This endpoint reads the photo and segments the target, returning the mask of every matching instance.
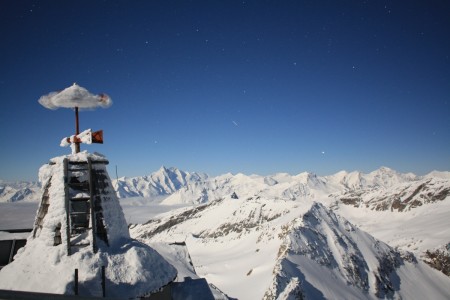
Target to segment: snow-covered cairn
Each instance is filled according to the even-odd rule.
[[[175,268],[167,262],[154,250],[148,246],[130,238],[124,215],[106,170],[107,159],[101,155],[83,152],[54,158],[40,169],[39,178],[43,187],[42,199],[37,213],[34,227],[25,247],[19,250],[12,263],[0,270],[0,289],[5,289],[63,294],[75,294],[74,272],[78,268],[78,294],[82,296],[102,296],[101,269],[105,266],[106,288],[106,296],[129,298],[146,295],[156,291],[173,280],[177,273]],[[74,230],[72,217],[68,214],[68,196],[67,173],[64,161],[77,162],[85,162],[89,159],[92,163],[92,169],[106,175],[101,178],[101,191],[97,190],[97,195],[89,195],[101,217],[100,219],[90,217],[83,233],[79,234]],[[81,193],[70,197],[86,197]],[[100,234],[96,236],[95,227]]]

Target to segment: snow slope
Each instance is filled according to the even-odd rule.
[[[205,278],[230,296],[242,299],[289,299],[302,296],[313,299],[367,299],[405,297],[411,295],[427,295],[434,299],[445,299],[450,297],[450,278],[435,270],[415,258],[412,253],[400,252],[359,229],[321,204],[307,200],[295,201],[254,197],[234,199],[231,196],[192,208],[186,208],[160,215],[145,224],[132,226],[129,231],[132,236],[150,245],[165,243],[168,248],[170,243],[179,242],[185,243],[197,275]]]
[[[428,250],[440,249],[450,243],[450,236],[449,234],[450,222],[449,214],[450,210],[450,196],[444,200],[432,203],[428,203],[410,210],[401,212],[388,210],[378,211],[365,206],[357,207],[350,205],[337,204],[331,207],[338,214],[346,218],[363,230],[368,232],[377,238],[387,243],[393,247],[413,252],[420,257]]]

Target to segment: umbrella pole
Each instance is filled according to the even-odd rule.
[[[79,122],[78,111],[78,107],[75,107],[75,111],[76,127],[76,131],[75,135],[77,136],[80,132],[79,131]],[[75,153],[79,153],[80,151],[80,144],[79,142],[75,142]]]

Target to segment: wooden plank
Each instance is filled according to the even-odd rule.
[[[42,229],[42,223],[44,218],[48,211],[49,203],[49,192],[48,190],[51,185],[51,181],[52,177],[50,177],[46,184],[45,184],[43,196],[42,196],[38,211],[37,218],[36,218],[33,230],[33,238],[35,238],[36,234],[39,229]]]

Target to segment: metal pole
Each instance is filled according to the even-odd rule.
[[[78,269],[75,269],[75,278],[74,282],[75,284],[74,289],[75,295],[78,295]]]
[[[10,252],[8,263],[11,263],[13,261],[14,253],[15,243],[16,245],[16,241],[17,240],[13,239],[11,247]]]
[[[80,133],[79,130],[79,118],[78,114],[79,108],[77,107],[75,107],[75,111],[76,127],[76,131],[75,135],[78,135]],[[79,142],[75,142],[75,153],[79,153],[80,151],[80,144]]]

